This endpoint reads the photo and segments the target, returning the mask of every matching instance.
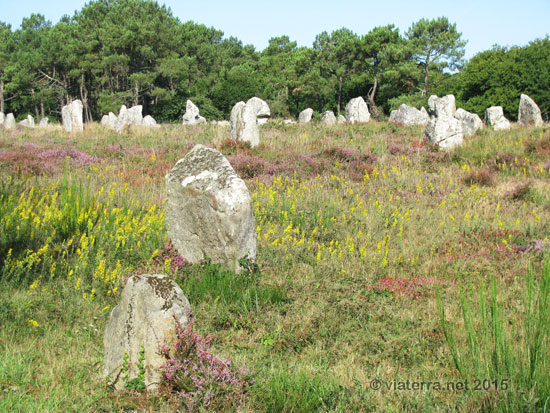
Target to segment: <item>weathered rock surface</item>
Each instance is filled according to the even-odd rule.
[[[103,115],[103,116],[100,123],[105,126],[109,126],[113,128],[114,128],[117,120],[117,116],[112,112],[111,113],[110,111],[108,115]]]
[[[345,116],[347,122],[352,124],[357,123],[365,123],[369,122],[370,118],[370,113],[367,105],[362,97],[358,97],[350,100],[346,106],[345,111],[346,115]]]
[[[168,235],[182,257],[193,263],[197,263],[206,258],[210,258],[213,262],[222,264],[237,271],[241,269],[238,260],[246,256],[254,261],[256,254],[256,228],[250,194],[244,182],[235,172],[226,158],[216,150],[197,145],[184,158],[178,161],[174,167],[166,176],[166,181],[168,193],[165,218]]]
[[[436,144],[443,149],[450,149],[456,146],[462,145],[463,141],[463,133],[460,121],[454,118],[446,117],[432,118],[427,125],[425,132],[425,138],[429,143]]]
[[[115,120],[114,127],[115,131],[120,133],[123,129],[125,126],[129,125],[129,117],[128,108],[124,105],[122,105],[118,115]]]
[[[251,97],[245,104],[251,107],[255,114],[258,119],[266,119],[270,117],[270,109],[267,103],[263,100],[257,97]]]
[[[260,140],[259,127],[259,121],[268,119],[270,115],[270,109],[266,102],[256,97],[254,97],[245,102],[237,102],[232,109],[230,119],[230,135],[232,139],[245,141],[250,143],[251,147],[257,146]]]
[[[298,120],[299,123],[307,123],[311,122],[312,117],[313,113],[313,109],[309,108],[307,108],[299,113]]]
[[[539,126],[543,125],[543,122],[540,109],[533,99],[528,96],[524,94],[521,94],[518,115],[518,123],[525,125],[530,125]]]
[[[243,114],[244,107],[246,106],[245,102],[241,101],[236,103],[232,109],[230,116],[230,135],[232,139],[237,140],[242,136],[243,131],[244,127]]]
[[[322,123],[326,124],[327,125],[332,125],[336,124],[336,118],[335,114],[331,111],[325,111],[322,115],[321,119]]]
[[[453,118],[455,114],[456,110],[455,95],[447,95],[440,98],[435,95],[431,95],[428,100],[429,112],[433,117],[439,118],[448,117]]]
[[[43,128],[48,126],[49,120],[49,118],[47,117],[45,117],[41,119],[39,123],[39,127]]]
[[[19,125],[26,127],[30,127],[33,128],[35,127],[35,123],[34,119],[31,115],[27,115],[27,118],[19,122]]]
[[[110,384],[114,385],[116,389],[123,389],[125,384],[123,378],[126,373],[129,380],[137,378],[140,354],[143,345],[145,374],[144,380],[148,390],[155,390],[162,379],[161,366],[167,361],[159,352],[159,345],[172,345],[176,338],[176,319],[184,328],[191,321],[192,315],[189,302],[178,285],[167,276],[158,274],[154,275],[144,274],[129,278],[121,294],[121,301],[112,311],[104,333],[104,345],[105,349],[104,364],[104,375]],[[121,372],[125,355],[127,355],[129,364],[127,372]]]
[[[160,124],[159,126],[156,121],[152,116],[148,115],[143,118],[142,123],[143,126],[148,127],[160,128]]]
[[[183,125],[192,125],[206,123],[206,119],[204,117],[200,116],[198,107],[190,100],[188,99],[186,103],[186,111],[183,117]]]
[[[406,125],[426,125],[430,119],[427,113],[417,109],[411,106],[405,104],[401,104],[399,108],[391,112],[390,116],[389,121],[394,122],[400,123]]]
[[[490,126],[495,130],[505,130],[510,129],[510,122],[504,117],[503,112],[503,108],[500,106],[492,106],[494,107],[487,108],[485,114],[485,123]]]
[[[83,131],[83,105],[81,101],[77,99],[70,104],[62,107],[62,120],[63,126],[67,132],[78,131]]]
[[[143,122],[142,109],[142,105],[137,105],[128,109],[127,120],[128,124],[140,126]]]
[[[470,136],[476,133],[478,130],[483,129],[483,122],[480,117],[476,114],[471,113],[461,108],[456,110],[454,117],[460,121],[463,132],[465,136]]]
[[[5,129],[14,129],[16,126],[15,118],[13,114],[14,113],[8,113],[6,116],[4,123],[4,125],[3,125]]]
[[[338,115],[337,119],[337,123],[340,124],[346,123],[346,119],[343,115],[339,114],[341,115]]]

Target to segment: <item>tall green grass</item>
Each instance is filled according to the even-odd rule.
[[[550,260],[547,256],[540,280],[535,280],[531,267],[525,277],[526,288],[521,298],[521,306],[507,310],[499,300],[496,279],[491,279],[488,291],[482,283],[479,293],[479,307],[473,308],[461,290],[460,303],[464,325],[464,331],[459,331],[456,325],[447,321],[443,302],[439,294],[437,300],[439,309],[441,326],[455,366],[462,378],[470,382],[469,390],[473,394],[484,394],[483,409],[515,412],[524,411],[550,411],[550,349],[549,345],[550,329]],[[459,343],[465,337],[466,345]]]

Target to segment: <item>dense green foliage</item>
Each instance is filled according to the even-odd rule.
[[[550,81],[548,39],[538,40],[523,48],[496,49],[476,55],[468,65],[462,66],[465,43],[455,25],[443,17],[415,22],[403,36],[393,25],[373,28],[369,33],[359,35],[346,28],[320,33],[311,47],[300,47],[287,36],[273,37],[264,51],[258,51],[233,37],[224,38],[222,31],[189,21],[182,23],[169,9],[152,0],[93,0],[71,17],[66,15],[55,25],[36,13],[24,19],[16,30],[0,21],[0,111],[15,113],[18,120],[30,113],[37,117],[59,118],[61,107],[76,97],[83,102],[85,121],[96,120],[109,111],[117,113],[121,105],[143,105],[143,114],[150,114],[160,121],[175,121],[184,113],[186,98],[193,100],[207,119],[227,118],[232,106],[255,95],[267,100],[275,117],[295,116],[307,106],[319,111],[330,110],[341,113],[349,99],[364,95],[376,119],[404,101],[418,106],[424,104],[428,94],[454,93],[465,108],[481,114],[488,105],[503,105],[507,115],[515,119],[520,93],[528,93],[538,102],[547,119],[550,108],[550,96],[544,87]]]

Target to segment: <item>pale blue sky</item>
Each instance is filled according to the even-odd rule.
[[[373,27],[394,23],[403,33],[414,22],[422,18],[448,17],[451,22],[455,22],[464,39],[469,40],[465,50],[467,59],[497,43],[502,46],[523,45],[534,39],[544,37],[550,33],[550,0],[505,0],[499,1],[471,0],[441,1],[433,0],[377,0],[318,1],[281,0],[263,1],[241,0],[182,0],[158,0],[159,4],[164,4],[171,8],[173,14],[183,22],[191,20],[223,31],[226,37],[235,36],[245,44],[253,44],[257,50],[262,50],[267,46],[269,38],[286,34],[300,46],[311,46],[316,35],[323,31],[331,31],[345,26],[360,35],[368,33]],[[0,20],[11,24],[13,29],[19,27],[23,17],[27,17],[34,12],[44,15],[55,24],[63,14],[71,15],[87,2],[82,0],[24,0],[20,1],[0,0]]]

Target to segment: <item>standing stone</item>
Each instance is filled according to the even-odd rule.
[[[347,122],[352,124],[357,123],[365,123],[369,122],[370,118],[370,114],[367,105],[362,97],[358,97],[350,100],[346,106],[345,111],[346,115],[345,116]]]
[[[342,124],[346,123],[346,119],[343,115],[339,114],[337,118],[337,122],[338,124]]]
[[[143,118],[142,125],[147,127],[151,127],[160,128],[160,124],[159,126],[156,121],[152,116],[148,115]]]
[[[101,124],[105,126],[109,126],[113,128],[115,128],[116,120],[117,122],[117,117],[113,112],[109,112],[109,114],[107,115],[103,115],[102,119],[101,120]]]
[[[434,118],[429,121],[425,131],[425,138],[429,143],[436,144],[443,149],[450,149],[456,146],[462,145],[463,141],[463,134],[460,121],[454,118],[446,117],[439,118]]]
[[[470,136],[476,133],[477,130],[483,129],[483,123],[480,117],[476,114],[471,113],[461,108],[456,110],[454,117],[460,121],[463,132],[465,136]]]
[[[251,197],[245,183],[235,172],[226,158],[218,151],[199,144],[194,147],[184,158],[178,161],[174,167],[165,177],[168,191],[165,216],[167,232],[169,237],[181,256],[191,263],[197,263],[206,258],[210,258],[215,263],[220,263],[236,271],[240,269],[239,259],[246,257],[254,260],[256,256],[256,247],[257,237]]]
[[[49,118],[47,117],[45,117],[41,119],[39,123],[39,127],[42,128],[47,127],[49,122]]]
[[[113,309],[106,327],[103,340],[105,349],[104,364],[104,375],[107,379],[116,389],[120,390],[124,388],[123,377],[127,374],[130,381],[138,376],[140,353],[143,347],[145,375],[144,380],[147,390],[155,390],[162,380],[162,371],[161,367],[167,360],[158,352],[161,345],[172,346],[176,339],[176,319],[184,329],[192,319],[190,304],[179,286],[167,276],[158,274],[154,275],[145,274],[130,277],[122,291],[120,303]],[[122,371],[125,355],[128,359],[128,369],[126,373]]]
[[[137,105],[128,109],[128,113],[127,120],[129,125],[134,125],[138,126],[142,125],[143,120],[142,111],[142,105]]]
[[[336,118],[333,112],[331,111],[325,111],[322,116],[321,119],[322,122],[327,125],[332,125],[336,124]]]
[[[192,125],[206,123],[206,119],[204,117],[200,116],[198,107],[190,100],[188,99],[186,103],[186,111],[183,117],[183,125]]]
[[[233,140],[239,140],[242,134],[244,128],[243,113],[244,107],[246,106],[245,102],[241,101],[236,103],[232,109],[230,116],[230,135]]]
[[[243,102],[237,102],[232,109],[230,119],[230,135],[232,139],[245,141],[250,143],[251,147],[257,146],[260,138],[258,124],[261,119],[268,119],[270,115],[270,109],[266,102],[254,96],[253,98],[249,99],[246,104]]]
[[[260,139],[258,119],[256,115],[256,107],[253,105],[249,105],[247,101],[242,111],[242,120],[243,124],[242,133],[239,139],[246,142],[249,142],[251,147],[259,146]]]
[[[519,107],[518,118],[518,123],[525,125],[530,125],[539,126],[543,125],[543,122],[540,109],[534,101],[528,96],[524,94],[521,94]]]
[[[296,124],[296,121],[292,119],[285,119],[284,122],[284,124]]]
[[[4,126],[3,125],[5,121],[5,114],[2,112],[0,112],[0,126]]]
[[[437,118],[448,117],[452,118],[455,114],[456,110],[455,95],[448,95],[441,98],[437,97],[436,95],[432,95],[428,100],[429,111],[431,115]]]
[[[218,121],[217,124],[219,126],[226,128],[230,126],[230,122],[226,120],[220,120],[222,121]]]
[[[265,124],[268,120],[270,116],[270,109],[267,103],[263,100],[257,97],[251,97],[245,104],[251,107],[252,112],[254,112],[257,119],[257,123],[261,125],[261,124]]]
[[[123,129],[125,126],[129,124],[129,115],[127,107],[124,105],[122,105],[118,115],[115,122],[114,127],[115,131],[120,133]]]
[[[395,122],[400,123],[406,125],[426,125],[430,119],[427,113],[417,109],[411,106],[405,104],[401,104],[397,110],[393,110],[390,115],[389,120],[391,122]]]
[[[8,113],[6,116],[4,123],[4,128],[7,129],[14,129],[16,126],[15,118],[13,114],[14,113]]]
[[[253,110],[254,111],[257,118],[261,119],[265,119],[270,117],[270,109],[267,103],[263,100],[257,97],[251,97],[246,103],[246,105],[250,106]]]
[[[63,106],[62,111],[62,122],[64,127],[67,132],[78,131],[83,131],[83,106],[81,101],[77,99],[70,104]]]
[[[485,123],[490,126],[496,131],[499,130],[506,130],[510,129],[510,122],[504,117],[503,112],[503,108],[500,106],[492,106],[494,107],[487,108],[485,114]]]
[[[299,113],[298,120],[299,123],[307,123],[311,122],[312,117],[313,113],[313,109],[309,108],[307,108]]]
[[[30,115],[28,115],[27,118],[19,122],[19,125],[26,127],[30,127],[33,128],[35,127],[35,123],[34,118]]]

